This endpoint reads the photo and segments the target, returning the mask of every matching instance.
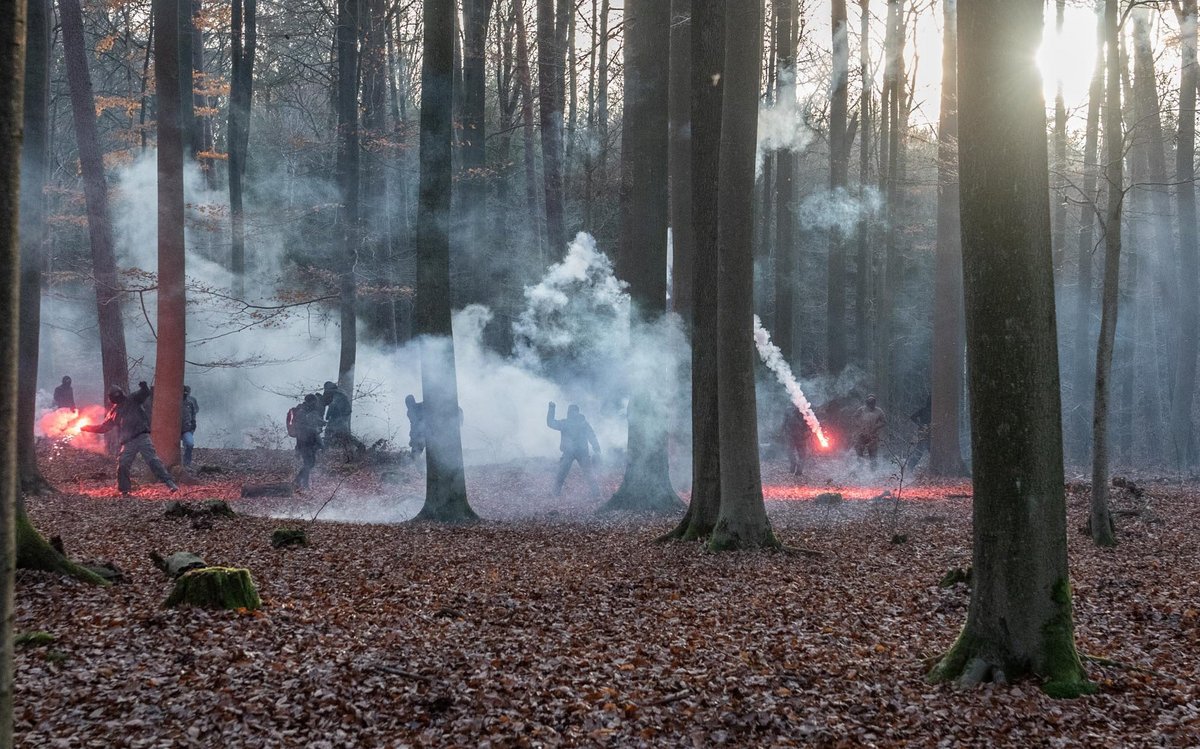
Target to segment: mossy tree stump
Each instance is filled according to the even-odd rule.
[[[163,607],[172,608],[184,606],[212,609],[237,610],[258,610],[261,606],[261,600],[248,570],[239,568],[215,567],[205,567],[186,572],[177,579],[173,590],[165,602]]]

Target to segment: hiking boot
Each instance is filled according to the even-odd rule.
[[[179,486],[173,481],[169,481],[165,483],[171,493],[177,493],[179,490]]]

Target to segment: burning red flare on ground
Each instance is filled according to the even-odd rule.
[[[102,423],[107,413],[100,405],[89,405],[82,408],[77,412],[67,409],[59,409],[44,413],[38,421],[38,433],[42,436],[67,444],[75,448],[100,453],[105,453],[104,438],[100,435],[81,431],[83,426]]]

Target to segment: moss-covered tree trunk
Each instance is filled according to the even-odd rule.
[[[719,220],[717,308],[718,352],[718,409],[720,444],[721,502],[718,518],[708,545],[714,550],[778,547],[767,516],[761,486],[754,372],[755,358],[752,335],[753,303],[753,199],[755,171],[761,16],[759,5],[728,0],[726,7],[726,51],[720,149]]]
[[[6,436],[15,434],[17,425],[18,372],[17,357],[19,336],[18,317],[20,254],[18,227],[21,159],[11,157],[21,150],[24,90],[26,21],[25,2],[0,2],[0,152],[8,155],[0,167],[0,428]],[[18,503],[17,440],[0,440],[0,747],[12,747],[13,741],[13,603],[15,548],[14,523]]]
[[[973,588],[966,624],[957,642],[933,670],[931,679],[972,683],[993,679],[1039,678],[1046,692],[1060,696],[1078,695],[1091,689],[1075,649],[1067,556],[1059,383],[1052,267],[1047,140],[1041,78],[1035,62],[1043,25],[1042,0],[975,0],[959,7],[960,141],[961,206],[974,480]]]
[[[650,328],[666,311],[666,277],[668,213],[668,124],[669,68],[662,64],[662,53],[670,47],[671,3],[658,0],[628,0],[625,18],[625,114],[623,118],[620,206],[621,222],[618,270],[629,286],[632,301],[630,336],[635,347],[650,339]],[[635,377],[628,410],[628,460],[622,484],[600,511],[675,512],[683,507],[671,484],[668,471],[667,430],[669,403],[656,385],[673,379],[665,351],[640,351],[640,357],[660,357],[659,368],[665,377]]]
[[[464,523],[478,520],[467,499],[458,408],[456,369],[450,311],[449,234],[452,180],[451,141],[453,77],[453,47],[455,4],[452,0],[426,0],[423,13],[424,33],[420,125],[420,181],[418,214],[416,227],[417,265],[416,333],[421,337],[422,385],[427,428],[425,503],[415,519],[451,523]]]
[[[720,507],[720,464],[717,357],[718,352],[716,291],[719,277],[718,254],[718,199],[725,28],[725,0],[693,0],[691,44],[691,147],[692,199],[690,217],[694,225],[694,245],[691,318],[692,322],[692,495],[688,510],[678,526],[666,536],[671,539],[696,540],[707,538],[715,527]]]

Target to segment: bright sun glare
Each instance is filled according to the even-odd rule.
[[[1096,49],[1096,16],[1092,8],[1068,6],[1066,10],[1063,33],[1059,36],[1055,34],[1053,8],[1046,15],[1047,26],[1043,44],[1038,55],[1038,64],[1043,76],[1045,97],[1048,104],[1053,103],[1059,79],[1061,79],[1066,107],[1070,110],[1086,103]]]

